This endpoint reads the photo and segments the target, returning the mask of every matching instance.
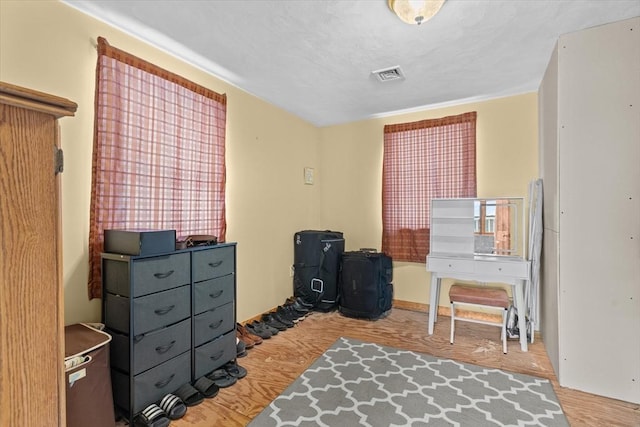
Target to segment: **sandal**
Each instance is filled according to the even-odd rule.
[[[164,410],[170,420],[176,420],[183,417],[187,410],[187,408],[183,401],[177,396],[173,394],[168,394],[162,398],[159,405],[162,410]]]
[[[210,379],[205,376],[203,376],[196,381],[193,385],[205,398],[211,398],[216,396],[219,391],[219,387]]]
[[[211,380],[220,388],[225,388],[235,384],[238,379],[232,376],[224,369],[218,369],[207,375],[207,377]]]
[[[243,367],[239,365],[235,361],[231,361],[226,364],[223,367],[229,375],[238,379],[240,379],[244,378],[247,374],[247,370]]]
[[[173,393],[181,399],[187,407],[194,406],[200,404],[204,400],[204,396],[190,384],[186,383]]]
[[[150,405],[141,412],[136,418],[134,423],[136,427],[166,427],[171,423],[165,411],[158,406],[156,403]]]

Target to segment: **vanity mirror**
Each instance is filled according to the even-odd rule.
[[[521,258],[525,257],[524,227],[525,223],[524,199],[520,197],[508,197],[506,198],[446,199],[433,199],[431,206],[431,228],[430,253],[439,253],[460,256],[508,256]]]

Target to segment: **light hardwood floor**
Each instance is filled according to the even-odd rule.
[[[640,426],[640,409],[638,405],[593,395],[559,386],[542,342],[537,339],[530,347],[529,352],[521,352],[517,341],[510,341],[507,355],[502,354],[498,328],[460,321],[456,326],[455,345],[449,344],[450,318],[441,316],[432,336],[427,335],[427,313],[395,308],[387,318],[376,321],[370,321],[347,318],[336,312],[326,313],[314,313],[296,326],[283,332],[248,351],[248,355],[238,359],[238,363],[248,370],[248,376],[229,388],[221,389],[217,396],[189,409],[185,417],[170,424],[174,427],[221,427],[244,426],[277,396],[338,338],[343,336],[429,354],[436,356],[550,379],[571,426]]]

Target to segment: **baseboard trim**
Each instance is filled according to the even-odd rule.
[[[457,317],[495,322],[501,322],[501,316],[496,314],[479,312],[470,310],[464,310],[458,309]],[[391,305],[395,308],[418,312],[428,313],[430,305],[408,301],[394,299]],[[450,317],[450,307],[444,306],[438,306],[438,315]],[[263,313],[259,314],[242,322],[245,324],[256,320],[260,320]],[[276,311],[277,307],[274,307],[266,312]]]

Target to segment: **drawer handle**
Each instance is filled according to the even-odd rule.
[[[223,290],[219,290],[218,292],[214,293],[210,293],[209,296],[213,299],[215,299],[221,296],[223,292]]]
[[[168,313],[173,309],[175,308],[175,305],[172,305],[165,307],[154,310],[155,314],[160,315],[164,315]]]
[[[172,374],[170,377],[165,380],[159,381],[154,384],[156,388],[163,388],[171,382],[175,376],[175,374]]]
[[[213,268],[216,268],[220,266],[223,262],[221,259],[220,261],[214,262],[212,262],[208,263],[209,266]]]
[[[224,350],[220,350],[219,352],[209,357],[213,361],[215,361],[219,359],[223,356],[224,352]]]
[[[216,323],[211,323],[209,326],[210,329],[216,329],[222,325],[223,321],[223,319],[221,319]]]
[[[170,276],[174,273],[174,270],[171,270],[165,273],[154,273],[154,276],[158,279],[164,279]]]
[[[156,352],[159,354],[163,354],[170,350],[174,345],[175,345],[176,341],[175,339],[168,344],[163,346],[159,346],[155,348]]]

